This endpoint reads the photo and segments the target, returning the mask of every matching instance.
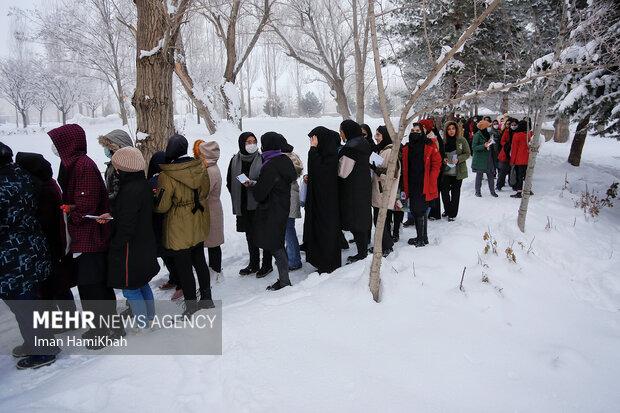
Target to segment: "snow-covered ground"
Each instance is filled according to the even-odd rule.
[[[319,277],[307,264],[291,276],[294,286],[275,293],[264,291],[277,275],[260,280],[236,275],[247,259],[244,235],[235,232],[228,193],[224,193],[226,242],[223,247],[225,280],[213,287],[214,298],[223,300],[223,356],[63,356],[52,366],[33,371],[16,371],[12,357],[0,356],[0,411],[92,412],[107,411],[306,411],[617,412],[620,405],[620,206],[603,210],[598,218],[587,218],[573,203],[585,186],[602,194],[613,181],[620,181],[620,141],[591,138],[585,144],[582,166],[576,169],[565,162],[570,144],[546,143],[541,149],[525,235],[516,228],[517,202],[505,191],[495,200],[483,186],[483,198],[474,198],[472,176],[464,184],[458,221],[429,223],[430,246],[419,250],[405,243],[415,230],[405,228],[394,253],[383,263],[381,304],[373,302],[367,287],[369,259]],[[320,124],[336,129],[340,119],[258,119],[245,119],[245,128],[259,135],[271,129],[283,133],[304,159],[308,148],[307,131]],[[0,128],[0,140],[17,150],[40,151],[58,166],[44,131],[7,135],[9,129]],[[112,119],[83,123],[89,138],[89,154],[102,166],[105,159],[96,137],[121,125]],[[222,150],[220,166],[224,173],[230,158],[237,149],[237,130],[226,128],[217,134]],[[203,126],[182,118],[176,122],[190,141],[207,136]],[[498,254],[483,254],[485,230],[498,242]],[[1,338],[19,344],[19,337],[4,330]],[[510,262],[503,251],[512,245],[517,263]],[[154,289],[166,278],[164,271],[151,283]],[[463,267],[467,267],[462,292],[458,288]],[[164,300],[171,292],[156,292]],[[370,121],[371,128],[379,125],[379,120]],[[301,238],[302,219],[297,222]]]

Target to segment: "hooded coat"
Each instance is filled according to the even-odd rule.
[[[113,153],[121,148],[129,146],[133,147],[133,142],[130,136],[124,130],[116,129],[105,135],[99,137],[98,141],[101,146],[108,149]],[[106,162],[106,169],[104,176],[110,199],[114,199],[118,192],[119,186],[118,177],[115,173],[114,168],[110,162]]]
[[[240,135],[238,140],[239,152],[233,156],[229,164],[227,172],[227,188],[231,195],[233,213],[236,217],[236,227],[238,232],[246,232],[247,227],[251,225],[248,211],[255,211],[257,203],[252,192],[250,191],[238,181],[237,176],[243,173],[251,180],[256,180],[260,172],[262,161],[259,151],[252,154],[248,153],[245,149],[246,140],[251,136],[256,137],[252,132],[245,132]]]
[[[489,132],[485,130],[479,130],[475,134],[472,143],[472,150],[473,154],[472,165],[472,170],[475,172],[487,172],[491,165],[492,161],[492,153],[493,149],[492,145],[488,150],[484,145],[490,138]]]
[[[87,149],[85,131],[77,124],[68,124],[52,130],[48,133],[58,152],[63,166],[66,172],[63,196],[63,203],[75,206],[69,215],[67,221],[68,230],[71,240],[71,245],[70,249],[72,253],[106,252],[108,248],[110,230],[109,225],[98,224],[95,220],[83,217],[87,215],[99,215],[110,212],[108,193],[100,172],[94,161],[86,155]],[[96,283],[102,281],[88,278],[84,280],[77,280],[82,284]]]
[[[154,206],[158,204],[159,195],[158,188],[158,178],[161,171],[160,165],[165,163],[165,152],[160,151],[153,154],[149,162],[147,177],[153,196]],[[163,228],[164,216],[158,213],[153,210],[152,220],[154,233],[158,251],[158,257],[170,256],[170,252],[163,247]]]
[[[370,145],[361,135],[361,128],[353,121],[349,120],[342,123],[341,128],[347,140],[345,144],[339,152],[339,162],[343,162],[345,157],[355,162],[352,171],[344,178],[339,174],[339,203],[340,217],[342,229],[354,232],[365,232],[371,229],[372,222],[371,209],[372,187],[369,160],[372,151]]]
[[[51,263],[46,240],[36,217],[37,205],[37,198],[32,180],[27,173],[18,166],[3,160],[0,164],[0,299],[10,299],[34,290],[38,284],[50,276],[51,269]],[[7,146],[0,143],[0,153],[10,153]]]
[[[424,137],[421,153],[415,153],[412,149],[415,145],[410,136],[409,144],[403,146],[402,153],[403,187],[406,194],[407,198],[411,199],[416,190],[414,183],[421,178],[422,186],[422,193],[425,201],[429,202],[439,197],[437,181],[442,163],[442,159],[436,144],[430,139]],[[416,164],[418,157],[422,160],[423,165]],[[422,176],[417,176],[417,170],[422,171]]]
[[[50,164],[41,154],[20,152],[16,156],[16,163],[30,175],[36,189],[38,201],[37,216],[47,242],[51,258],[52,267],[51,276],[42,286],[42,297],[50,298],[75,286],[76,282],[73,266],[73,260],[71,255],[66,255],[66,229],[63,214],[60,208],[62,204],[62,194],[57,182],[52,178],[53,172]]]
[[[209,216],[210,220],[209,225],[209,235],[205,242],[206,248],[212,248],[224,244],[224,221],[222,204],[220,199],[221,195],[222,181],[221,173],[217,163],[220,157],[220,148],[216,141],[201,143],[199,148],[209,179],[210,185],[208,201]]]
[[[153,228],[152,216],[153,212],[153,194],[143,172],[119,172],[119,190],[112,208],[112,235],[108,257],[108,286],[121,289],[137,289],[148,283],[159,271],[159,266],[157,260],[157,245]]]
[[[261,137],[261,144],[263,152],[263,164],[257,182],[250,190],[258,204],[253,221],[254,229],[252,233],[254,246],[273,252],[284,248],[285,235],[290,209],[291,183],[297,179],[297,174],[291,160],[283,153],[277,154],[286,142],[282,136],[274,132],[268,132]],[[270,157],[265,152],[275,155]]]
[[[163,225],[163,247],[175,251],[188,249],[193,247],[207,239],[209,232],[209,218],[208,199],[210,186],[209,177],[200,160],[196,160],[183,155],[187,152],[187,140],[179,135],[171,137],[166,150],[166,158],[170,163],[160,165],[161,171],[158,178],[158,201],[155,209],[157,213],[165,214]]]
[[[529,160],[529,142],[534,133],[530,131],[529,136],[527,133],[527,121],[520,121],[517,128],[512,135],[512,142],[510,154],[510,164],[516,166],[524,166],[528,164]]]
[[[339,241],[341,230],[339,215],[333,212],[339,210],[338,183],[338,150],[340,146],[340,139],[338,133],[321,126],[314,129],[307,135],[311,136],[317,136],[318,142],[317,147],[311,147],[308,154],[308,179],[305,206],[305,216],[303,238],[306,251],[306,261],[318,269],[318,273],[330,273],[341,266],[341,249]]]
[[[448,153],[453,153],[457,156],[456,173],[456,179],[462,180],[468,177],[468,173],[466,161],[472,155],[467,141],[460,133],[460,129],[457,123],[452,121],[446,123],[444,130],[444,151],[445,149],[444,159],[448,157]],[[457,133],[455,137],[449,137],[447,131],[449,125],[453,125],[457,128]]]

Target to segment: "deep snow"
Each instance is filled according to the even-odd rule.
[[[236,275],[247,259],[244,235],[236,233],[227,191],[222,196],[225,212],[224,281],[214,285],[213,296],[223,301],[224,333],[223,356],[61,356],[55,365],[35,371],[16,371],[12,357],[0,356],[0,407],[1,411],[92,412],[116,410],[159,411],[467,411],[614,412],[620,404],[620,291],[619,250],[620,206],[603,210],[598,219],[588,218],[572,204],[585,186],[603,193],[613,181],[620,181],[620,141],[588,138],[581,167],[575,168],[565,163],[570,144],[546,143],[541,149],[525,235],[516,226],[517,203],[505,189],[498,199],[491,198],[483,184],[483,199],[473,197],[473,176],[464,181],[458,221],[429,223],[430,246],[419,250],[405,244],[415,230],[404,229],[395,251],[383,264],[381,304],[373,303],[367,287],[369,259],[321,277],[307,265],[291,276],[294,286],[272,294],[264,289],[277,275],[261,280]],[[244,120],[245,128],[260,134],[272,129],[283,133],[305,160],[309,144],[306,133],[319,124],[336,129],[340,119],[285,119],[257,118]],[[43,131],[5,135],[16,130],[5,127],[0,128],[0,140],[14,149],[43,152],[57,169],[58,160],[51,153],[49,140]],[[114,119],[79,120],[88,133],[89,153],[101,166],[106,159],[96,141],[97,136],[121,125]],[[237,131],[227,126],[217,136],[223,153],[219,164],[224,175],[230,158],[237,149]],[[195,125],[191,118],[178,118],[177,125],[191,142],[207,136],[203,125]],[[483,233],[488,230],[498,243],[498,255],[483,254]],[[151,283],[159,299],[171,295],[156,289],[166,275],[164,271]],[[1,339],[20,344],[16,331],[9,333],[3,325]],[[512,244],[518,262],[508,262],[503,251]],[[463,293],[458,288],[463,267],[467,266]],[[297,221],[298,234],[301,239],[302,220]],[[370,120],[372,129],[381,121]],[[563,191],[565,176],[570,184]]]

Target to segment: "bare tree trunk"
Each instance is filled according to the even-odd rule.
[[[352,0],[352,18],[353,34],[354,52],[355,74],[356,104],[356,114],[355,112],[356,122],[361,124],[364,123],[365,115],[365,75],[366,59],[368,44],[368,29],[365,30],[363,40],[360,31],[360,26],[358,14],[358,0]]]
[[[39,126],[42,127],[42,120],[44,108],[40,108],[39,111]]]
[[[571,165],[578,167],[580,164],[583,149],[587,135],[588,127],[590,120],[590,116],[588,115],[580,121],[577,126],[573,140],[571,146],[568,161]]]
[[[128,124],[128,116],[124,101],[124,91],[122,85],[122,84],[119,78],[116,79],[117,91],[117,99],[119,107],[119,112],[123,126]]]
[[[344,79],[336,79],[333,85],[332,89],[336,94],[335,98],[337,105],[337,112],[341,115],[343,119],[350,119],[351,115],[348,104],[345,88]]]
[[[27,113],[26,110],[21,109],[20,112],[22,119],[23,128],[26,128],[28,125]]]
[[[160,0],[134,0],[137,10],[137,23],[136,38],[137,42],[136,79],[136,88],[132,99],[132,103],[136,111],[138,133],[146,134],[146,137],[137,136],[136,145],[142,152],[147,162],[153,153],[165,149],[168,140],[175,132],[173,109],[174,105],[173,98],[172,76],[175,69],[174,52],[173,47],[176,43],[180,25],[189,1],[182,1],[174,15],[166,15],[166,5]],[[140,53],[144,50],[156,50],[153,55],[140,57]],[[159,44],[159,50],[156,49]]]
[[[252,117],[252,113],[251,94],[251,89],[248,85],[247,92],[247,111],[248,115],[247,116],[251,118]]]
[[[570,126],[569,119],[567,116],[561,114],[556,117],[554,124],[554,131],[553,138],[554,142],[563,143],[567,142],[570,133],[569,126]]]
[[[501,93],[500,114],[504,114],[509,112],[509,93],[508,91]]]
[[[61,110],[62,125],[66,125],[67,121],[68,111],[66,111],[63,109],[64,110]]]

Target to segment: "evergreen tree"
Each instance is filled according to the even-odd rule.
[[[310,117],[316,117],[320,115],[323,109],[323,105],[316,95],[312,92],[308,91],[305,95],[300,98],[299,107],[300,111],[300,115]]]
[[[284,104],[281,100],[278,95],[274,95],[267,98],[263,106],[263,110],[266,115],[273,117],[277,117],[282,116],[284,109]]]

